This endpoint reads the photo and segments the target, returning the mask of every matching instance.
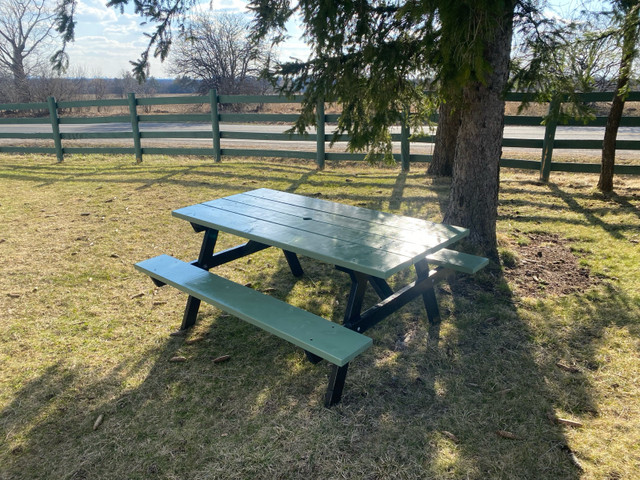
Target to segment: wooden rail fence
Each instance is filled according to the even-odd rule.
[[[227,131],[223,129],[225,123],[252,123],[295,122],[298,114],[250,113],[220,113],[219,104],[299,103],[303,97],[297,96],[288,98],[279,96],[219,95],[213,90],[205,96],[138,98],[131,92],[126,99],[86,100],[58,102],[51,96],[46,103],[0,104],[0,139],[47,139],[53,141],[53,147],[13,146],[0,145],[0,152],[56,154],[58,162],[62,162],[65,154],[133,154],[139,163],[143,156],[153,154],[210,156],[218,163],[223,156],[251,156],[314,159],[319,169],[325,168],[325,161],[364,160],[365,154],[326,152],[325,143],[332,139],[332,134],[325,134],[325,125],[337,122],[338,114],[325,114],[323,102],[317,105],[317,129],[315,134],[294,134]],[[602,149],[602,140],[561,140],[555,138],[556,122],[548,121],[545,126],[545,136],[541,139],[504,138],[503,147],[541,149],[541,161],[501,158],[501,167],[539,170],[542,179],[547,180],[551,171],[583,172],[596,173],[600,172],[600,164],[553,162],[553,151],[560,149]],[[431,155],[410,153],[411,143],[433,143],[434,139],[431,135],[413,138],[408,127],[402,124],[400,134],[392,134],[392,140],[400,143],[401,151],[393,156],[407,172],[412,162],[430,162]],[[221,139],[261,140],[278,144],[289,141],[301,141],[316,142],[315,151],[221,148]],[[209,104],[211,113],[197,114],[141,114],[138,107],[165,105],[183,105],[187,104]],[[65,109],[91,107],[128,107],[129,115],[80,117],[60,116],[60,111]],[[208,148],[166,147],[142,147],[142,139],[178,139],[211,139],[213,145]],[[60,131],[60,125],[83,124],[105,124],[124,123],[131,125],[131,131],[67,133]],[[146,123],[176,123],[211,124],[211,129],[195,131],[141,131],[140,125]],[[63,141],[81,139],[131,139],[133,147],[99,146],[63,146]],[[518,126],[542,126],[543,116],[505,116],[505,125]],[[4,125],[51,125],[51,133],[23,133],[2,131]],[[580,94],[580,99],[585,102],[609,102],[614,97],[612,92]],[[567,125],[580,126],[606,126],[607,117],[597,117],[588,123],[572,120]],[[640,165],[616,165],[615,174],[640,174]],[[618,140],[617,149],[640,150],[640,140]],[[5,114],[24,111],[48,111],[50,116],[9,116]],[[640,127],[640,117],[624,117],[620,126]],[[507,101],[523,101],[523,94],[511,93],[506,96]],[[640,101],[640,92],[631,92],[627,101]],[[349,137],[341,137],[340,141],[347,141]]]

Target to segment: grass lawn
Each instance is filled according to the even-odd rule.
[[[342,404],[328,410],[322,406],[328,366],[307,363],[303,353],[286,343],[205,304],[196,327],[185,338],[168,335],[179,327],[186,297],[170,287],[159,288],[133,269],[133,263],[165,252],[187,261],[196,258],[201,238],[187,223],[171,216],[172,209],[262,186],[438,221],[448,199],[448,181],[427,177],[422,166],[409,173],[363,165],[331,165],[320,173],[309,162],[226,160],[220,164],[193,158],[145,157],[145,163],[135,166],[129,157],[71,156],[58,165],[53,157],[0,155],[0,479],[387,479],[640,479],[640,177],[617,178],[617,195],[603,196],[594,189],[598,176],[553,173],[551,184],[539,184],[536,172],[502,171],[498,231],[504,268],[495,265],[472,277],[460,276],[440,285],[437,291],[443,319],[439,341],[430,338],[423,306],[416,300],[367,333],[375,345],[351,364]],[[345,307],[349,276],[303,257],[304,278],[293,279],[281,251],[267,250],[219,268],[217,273],[339,322]],[[237,244],[240,239],[221,235],[221,249]],[[400,284],[410,280],[410,272],[391,280]],[[231,355],[227,362],[213,363],[220,355]],[[185,363],[169,362],[174,356],[186,357]]]

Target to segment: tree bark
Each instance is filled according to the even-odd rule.
[[[457,139],[460,126],[460,108],[451,102],[442,102],[439,108],[439,116],[434,149],[432,160],[428,168],[427,173],[434,176],[447,177],[452,176]]]
[[[502,19],[496,22],[495,33],[485,49],[485,58],[491,69],[483,81],[472,81],[463,87],[461,119],[455,156],[450,201],[444,217],[444,222],[470,228],[469,240],[483,253],[493,259],[498,259],[496,229],[499,181],[499,164],[504,123],[504,99],[503,95],[508,76],[512,35],[513,7],[507,5]]]
[[[611,192],[613,189],[613,181],[615,161],[617,135],[625,103],[624,97],[618,93],[620,90],[620,82],[623,78],[619,78],[618,85],[609,113],[604,135],[601,162],[601,170],[597,188],[604,192]],[[628,76],[625,81],[628,83]]]
[[[30,101],[30,96],[28,86],[27,77],[24,66],[23,57],[23,47],[14,47],[14,53],[13,51],[11,70],[12,73],[16,99],[20,103]]]
[[[601,170],[597,188],[603,192],[611,192],[613,189],[613,181],[615,161],[617,135],[621,120],[625,103],[631,72],[631,68],[636,52],[636,42],[638,38],[638,26],[634,24],[631,18],[634,10],[628,13],[625,22],[633,25],[624,25],[625,31],[623,37],[622,56],[616,90],[608,116],[604,135],[601,162]]]

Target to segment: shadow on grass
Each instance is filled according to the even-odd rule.
[[[571,210],[584,216],[584,217],[590,224],[601,228],[614,238],[619,240],[625,237],[618,231],[619,227],[611,225],[604,221],[593,213],[590,209],[584,207],[569,194],[561,189],[558,185],[550,184],[547,186],[552,193],[563,200]]]
[[[303,353],[277,338],[210,308],[203,306],[198,324],[188,338],[164,338],[137,363],[120,362],[111,371],[95,371],[95,380],[85,383],[86,372],[54,366],[18,391],[11,403],[0,414],[3,436],[10,445],[9,461],[0,467],[0,479],[37,478],[330,478],[580,478],[580,473],[567,456],[562,428],[548,421],[547,415],[558,403],[544,379],[552,365],[540,365],[529,324],[521,316],[499,271],[495,270],[441,285],[438,293],[443,316],[439,342],[436,329],[429,330],[421,301],[416,300],[370,331],[375,346],[352,363],[342,404],[328,410],[321,407],[328,369],[325,363],[315,366],[305,362]],[[281,299],[296,299],[298,306],[340,322],[349,287],[348,277],[329,266],[301,258],[305,276],[294,280],[281,254],[262,257],[260,252],[247,272],[245,280]],[[316,181],[314,172],[275,166],[275,172],[300,177],[284,181],[292,189],[344,184],[345,175]],[[405,196],[407,177],[403,173],[396,178],[390,208],[410,214],[421,198]],[[389,200],[383,192],[377,195],[351,193],[322,195],[331,200],[361,201],[373,209]],[[586,381],[570,384],[571,393],[586,409],[595,408]],[[165,318],[165,311],[150,306],[146,321],[179,324],[181,318]],[[208,185],[230,187],[212,170],[196,168]],[[594,301],[584,306],[584,315],[602,315],[602,328],[607,328],[604,308]],[[177,179],[180,171],[164,175],[166,183],[193,188],[194,182]],[[619,308],[629,299],[610,291],[613,299],[606,309]],[[413,279],[410,272],[394,279],[396,287]],[[446,204],[444,189],[439,189],[435,203]],[[133,388],[126,387],[129,378],[144,376]],[[497,431],[512,432],[518,439],[499,437]],[[240,182],[262,178],[258,175],[240,175]],[[94,432],[93,421],[104,414],[104,422]],[[184,363],[169,362],[176,354],[188,358]],[[230,361],[213,364],[213,359],[229,354]],[[97,175],[90,182],[119,181]],[[586,349],[585,357],[594,357],[595,351]],[[585,333],[575,330],[575,342]],[[202,339],[189,345],[186,339]],[[137,184],[145,180],[123,180]]]
[[[485,290],[460,281],[442,289],[442,306],[452,312],[444,318],[442,342],[427,342],[424,311],[416,301],[368,333],[374,338],[374,348],[352,363],[342,404],[328,410],[321,406],[329,366],[307,364],[302,353],[284,342],[234,318],[204,307],[197,328],[188,338],[203,338],[189,346],[184,338],[171,338],[147,354],[155,359],[143,382],[124,393],[120,384],[141,367],[123,363],[91,383],[79,385],[72,371],[53,367],[22,389],[0,416],[4,432],[23,437],[20,442],[12,441],[11,461],[0,469],[4,478],[332,478],[337,464],[346,478],[458,478],[580,478],[562,448],[566,444],[560,428],[545,420],[551,405],[528,340],[527,329],[501,300],[499,310],[488,305]],[[284,299],[293,288],[324,290],[324,298],[344,298],[346,278],[326,275],[327,266],[302,259],[308,276],[295,282],[284,260],[279,261],[274,276],[262,279],[260,287],[277,289],[273,294]],[[301,306],[315,312],[324,307],[312,291]],[[521,438],[517,441],[496,436],[496,430],[510,431]],[[227,363],[213,364],[213,359],[222,354],[232,355]],[[186,363],[169,363],[174,354],[187,356]],[[93,432],[92,423],[101,414],[104,422]],[[27,432],[20,432],[23,425],[34,425]],[[333,317],[342,315],[338,304]]]
[[[640,219],[640,208],[637,207],[630,202],[629,203],[628,197],[618,194],[614,192],[608,196],[611,200],[621,207],[627,211],[632,212]]]
[[[242,167],[261,173],[239,173],[233,170],[235,164],[231,159],[225,163],[203,163],[197,166],[176,164],[171,166],[156,166],[150,161],[139,165],[127,162],[117,167],[100,167],[71,164],[32,165],[26,164],[2,165],[10,172],[0,172],[0,180],[37,182],[36,187],[47,187],[59,182],[75,182],[87,185],[130,184],[137,187],[137,191],[148,189],[154,185],[168,185],[187,188],[198,187],[206,187],[215,190],[227,189],[232,185],[238,192],[261,186],[266,181],[273,181],[274,175],[281,184],[277,186],[280,190],[293,192],[303,185],[308,189],[317,188],[318,193],[325,189],[336,190],[339,194],[323,194],[322,198],[335,198],[345,202],[350,202],[373,208],[380,208],[390,200],[387,191],[379,191],[376,196],[367,194],[357,195],[341,189],[353,175],[334,171],[326,171],[327,175],[320,177],[314,167],[308,164],[283,165],[276,162],[241,162]],[[405,206],[418,205],[425,200],[420,196],[401,196],[403,188],[400,188],[399,195],[393,196],[395,204]],[[376,178],[369,181],[360,176],[356,184],[361,188],[375,188],[381,186],[380,182]],[[390,179],[402,179],[395,170],[387,170],[379,174]],[[396,180],[396,186],[381,185],[385,188],[399,188]],[[199,180],[191,180],[188,176],[197,176]]]
[[[600,416],[598,406],[591,394],[591,388],[588,373],[599,373],[598,377],[605,378],[610,375],[609,363],[602,350],[607,332],[613,327],[617,332],[626,331],[633,338],[640,337],[640,299],[634,299],[612,284],[607,282],[577,298],[566,298],[565,304],[576,300],[576,304],[564,310],[569,313],[564,324],[557,328],[550,340],[557,351],[557,358],[550,358],[546,369],[552,373],[557,387],[555,394],[555,403],[558,408],[576,415],[581,415],[594,419]],[[540,303],[537,307],[542,320],[549,328],[553,328],[557,314],[550,304]],[[567,371],[557,368],[557,362],[570,365],[572,370]],[[614,375],[607,386],[612,391],[617,388]]]
[[[575,191],[568,191],[559,184],[530,181],[520,181],[521,188],[511,187],[501,188],[500,193],[501,197],[507,195],[513,197],[501,201],[501,206],[515,209],[519,207],[534,208],[540,213],[533,214],[529,213],[523,214],[518,211],[499,214],[499,220],[514,220],[525,223],[538,223],[547,222],[574,225],[588,225],[599,228],[616,240],[624,240],[625,236],[620,232],[629,229],[629,225],[616,223],[612,220],[607,221],[606,215],[614,211],[618,213],[630,213],[640,218],[640,210],[629,201],[631,195],[622,195],[614,193],[609,195],[598,193],[583,193]],[[559,209],[567,209],[579,216],[575,218],[565,218],[560,215],[553,215],[553,211]],[[513,196],[524,193],[528,184],[537,187],[543,187],[544,191],[533,193],[527,190],[525,198],[514,198]],[[560,200],[561,204],[552,202],[554,199]],[[591,202],[597,202],[599,206],[592,206]]]

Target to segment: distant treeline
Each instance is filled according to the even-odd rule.
[[[53,95],[58,101],[69,101],[87,98],[100,100],[106,98],[123,97],[132,92],[139,96],[146,96],[166,94],[190,94],[199,93],[203,88],[200,81],[187,78],[165,79],[151,77],[141,84],[136,81],[128,71],[120,77],[112,78],[89,78],[83,77],[67,78],[52,76],[31,77],[27,79],[26,84],[16,85],[11,77],[0,75],[0,103],[21,103],[42,102]]]

